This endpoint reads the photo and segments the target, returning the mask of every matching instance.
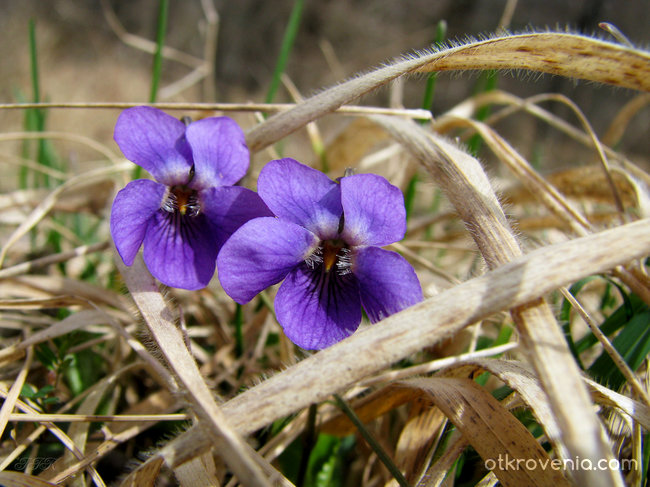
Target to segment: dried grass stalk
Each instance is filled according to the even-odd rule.
[[[232,428],[217,404],[210,389],[203,379],[170,310],[159,291],[156,283],[139,256],[131,267],[127,267],[117,258],[118,266],[150,332],[169,365],[183,385],[183,390],[190,401],[200,423],[231,469],[244,484],[254,486],[271,486],[259,463],[265,463],[261,457],[255,458],[256,454]]]
[[[452,335],[464,327],[498,312],[527,303],[559,287],[590,274],[604,272],[618,265],[645,255],[650,245],[650,220],[643,220],[582,238],[538,249],[471,280],[467,281],[388,318],[290,367],[223,404],[221,408],[233,428],[241,434],[249,434],[281,418],[328,398],[331,394],[342,391],[363,379],[418,351]],[[166,445],[144,465],[162,459],[172,468],[194,457],[212,445],[203,428],[195,426]]]
[[[521,345],[536,371],[561,430],[561,440],[569,455],[590,460],[595,464],[600,459],[613,459],[604,431],[592,408],[589,395],[578,368],[549,306],[541,296],[529,302],[511,308],[511,314],[519,332]],[[521,255],[521,250],[485,174],[480,165],[473,157],[438,136],[430,134],[416,124],[394,118],[375,116],[374,119],[388,130],[419,160],[441,187],[467,227],[489,268],[493,269]],[[620,474],[612,470],[596,472],[581,470],[573,472],[579,481],[593,486],[622,485]]]

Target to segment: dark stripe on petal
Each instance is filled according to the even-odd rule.
[[[361,311],[358,281],[353,274],[340,275],[335,272],[323,272],[321,267],[313,269],[305,264],[301,264],[289,274],[278,291],[275,301],[276,315],[286,334],[293,342],[305,349],[320,349],[328,347],[353,333],[357,328],[361,320]]]
[[[199,289],[205,287],[211,279],[215,270],[217,253],[217,249],[209,222],[202,214],[194,217],[180,215],[177,211],[172,213],[161,210],[150,221],[144,241],[144,260],[152,274],[163,283],[169,286],[186,289]]]

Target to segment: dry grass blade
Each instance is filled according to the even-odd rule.
[[[650,408],[644,404],[605,387],[596,382],[586,379],[596,402],[605,406],[616,408],[623,412],[636,421],[647,430],[650,430]]]
[[[33,359],[33,349],[29,347],[25,362],[21,368],[19,373],[7,394],[6,395],[0,411],[0,437],[4,432],[6,427],[11,413],[14,408],[15,404],[18,399],[19,395],[24,384]]]
[[[155,485],[157,479],[160,471],[163,465],[163,459],[157,458],[146,462],[144,466],[140,468],[133,474],[129,475],[125,481],[121,485],[121,487],[132,487],[151,486]]]
[[[374,120],[381,124],[417,158],[439,184],[464,222],[488,266],[494,268],[520,256],[521,250],[491,187],[478,161],[452,144],[437,136],[428,133],[416,124],[387,117],[375,116]],[[592,410],[591,401],[576,364],[550,308],[542,297],[538,296],[535,300],[512,307],[511,314],[519,332],[521,344],[528,355],[538,375],[562,432],[562,441],[570,455],[588,459],[595,463],[601,459],[614,459],[605,438],[602,426]],[[581,470],[573,472],[580,481],[594,486],[621,485],[622,480],[618,472],[609,469],[607,476],[604,472]]]
[[[156,341],[167,362],[183,384],[185,392],[191,401],[200,423],[217,447],[228,465],[244,484],[254,486],[270,486],[269,482],[250,452],[243,440],[230,426],[213,397],[212,393],[202,378],[195,361],[186,346],[184,338],[175,323],[172,313],[164,301],[153,278],[139,257],[131,267],[127,267],[117,258],[118,266],[133,297],[152,335]]]
[[[412,406],[409,412],[409,418],[401,432],[396,447],[396,462],[399,468],[405,472],[407,480],[413,484],[418,484],[431,460],[437,445],[439,444],[447,423],[447,418],[439,408],[432,408],[424,398],[419,398]]]
[[[58,322],[53,325],[30,336],[16,344],[0,350],[0,363],[1,363],[14,357],[22,355],[22,351],[31,346],[68,333],[72,331],[83,327],[106,323],[106,314],[97,310],[82,310]]]
[[[568,203],[564,197],[546,180],[539,175],[515,149],[489,127],[483,123],[465,119],[458,119],[459,123],[473,128],[482,136],[486,143],[498,157],[500,161],[504,162],[508,167],[538,200],[562,221],[566,223],[576,235],[585,235],[589,226],[587,219]]]
[[[609,127],[602,138],[603,145],[614,146],[620,142],[631,120],[638,112],[649,104],[650,104],[650,94],[641,94],[629,101],[619,112],[610,123]]]
[[[349,80],[314,96],[290,110],[278,114],[253,128],[247,135],[247,143],[253,152],[261,150],[325,114],[377,88],[402,75],[413,72],[429,72],[451,70],[518,69],[537,71],[611,84],[643,91],[650,91],[650,55],[646,52],[584,36],[573,34],[547,32],[504,36],[465,44],[431,53],[418,53],[386,66]]]
[[[72,187],[85,185],[98,178],[102,179],[108,176],[122,171],[126,168],[131,166],[122,164],[122,165],[107,167],[89,171],[71,178],[53,191],[39,204],[11,235],[0,251],[0,267],[2,267],[8,251],[10,247],[14,244],[34,226],[52,209],[62,193]]]
[[[0,279],[4,279],[9,277],[13,277],[31,272],[37,270],[55,263],[64,262],[73,258],[104,250],[109,246],[109,242],[103,242],[95,244],[80,246],[70,251],[62,252],[37,259],[21,263],[5,269],[0,269]]]
[[[527,429],[505,408],[490,394],[473,381],[468,379],[441,378],[407,380],[406,385],[426,392],[434,404],[456,425],[485,462],[486,467],[494,472],[503,486],[570,486],[569,482],[562,475],[558,468],[549,468],[552,460]],[[507,459],[515,459],[524,460],[526,468],[508,468]]]
[[[174,471],[176,477],[182,487],[191,487],[200,485],[211,486],[220,486],[217,476],[216,467],[211,453],[207,453],[193,459],[186,463],[177,467]]]
[[[512,361],[493,359],[468,360],[466,364],[459,367],[450,367],[440,372],[440,376],[463,377],[473,377],[478,369],[489,371],[518,393],[523,400],[531,409],[538,421],[544,428],[547,436],[554,446],[559,457],[564,458],[571,458],[561,442],[561,431],[545,397],[545,394],[533,372],[523,363]]]
[[[0,484],[4,487],[49,487],[57,485],[52,483],[51,483],[34,476],[22,473],[9,471],[0,472]]]
[[[4,299],[0,300],[0,309],[19,309],[23,310],[34,309],[44,309],[61,308],[82,305],[88,305],[88,301],[72,296],[54,296],[56,297],[41,299]]]
[[[596,401],[600,404],[617,408],[635,420],[646,430],[650,430],[650,407],[621,394],[611,390],[591,380],[586,380]]]
[[[84,458],[83,454],[76,446],[72,440],[61,428],[50,422],[42,423],[63,445],[67,450],[71,451],[76,458],[80,460]],[[95,467],[87,463],[83,468],[87,468],[95,485],[99,487],[105,487],[105,483],[96,470]],[[29,414],[37,414],[36,410],[21,400],[16,400],[16,407]],[[69,475],[75,475],[79,473],[79,470],[76,470]],[[6,396],[5,392],[0,390],[0,394]]]
[[[643,91],[650,91],[650,54],[630,47],[580,35],[568,33],[546,32],[497,37],[449,49],[443,58],[434,60],[418,69],[419,72],[478,69],[482,70],[495,69],[522,69],[581,79],[585,79]]]
[[[604,272],[620,264],[646,255],[650,244],[650,220],[643,220],[582,238],[541,248],[487,273],[434,296],[417,305],[394,315],[300,362],[241,394],[222,405],[222,410],[234,428],[242,434],[247,434],[308,406],[326,399],[333,393],[338,392],[412,354],[436,343],[465,327],[497,312],[527,303],[563,285],[581,278],[588,274]],[[209,447],[209,440],[202,428],[194,427],[162,448],[152,461],[161,457],[172,467],[184,462]]]
[[[110,433],[108,438],[100,443],[95,442],[86,457],[66,469],[59,468],[60,459],[41,475],[56,483],[60,483],[82,469],[98,460],[122,444],[132,439],[157,423],[153,419],[150,421],[139,421],[135,423],[114,423],[110,425]],[[178,399],[166,391],[162,390],[151,395],[141,402],[128,409],[127,413],[142,416],[158,412],[164,413],[178,409],[180,405]],[[156,462],[154,462],[145,469],[138,473],[146,476],[149,468],[156,468]],[[144,482],[140,485],[153,485],[153,482]]]
[[[105,311],[116,312],[129,309],[128,300],[121,294],[94,284],[55,275],[25,275],[18,277],[0,281],[0,285],[5,284],[12,290],[11,294],[27,297],[58,296],[65,295],[83,299],[97,305],[108,305]]]

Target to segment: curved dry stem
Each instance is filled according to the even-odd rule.
[[[592,410],[591,401],[576,364],[550,308],[541,296],[529,302],[512,307],[511,314],[519,332],[521,345],[535,368],[552,409],[561,428],[563,445],[570,454],[596,462],[600,459],[613,459],[602,425]],[[443,190],[461,217],[481,252],[489,268],[494,269],[521,255],[521,250],[482,169],[476,160],[448,142],[426,132],[416,124],[386,117],[373,117],[398,140],[402,142],[430,173]],[[595,473],[586,471],[573,472],[577,481],[593,485],[622,485],[620,473],[613,470]]]

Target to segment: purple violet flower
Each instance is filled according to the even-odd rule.
[[[379,175],[367,174],[347,176],[335,183],[322,173],[291,159],[270,161],[261,171],[258,181],[258,194],[276,217],[261,217],[249,221],[233,234],[223,247],[217,262],[220,281],[226,292],[238,303],[245,304],[264,289],[283,280],[275,298],[276,315],[286,334],[293,342],[305,349],[323,349],[352,334],[359,326],[363,308],[373,323],[420,301],[423,295],[418,279],[411,265],[397,253],[379,248],[403,239],[406,228],[405,208],[401,191]]]
[[[228,237],[244,223],[252,218],[271,214],[257,194],[245,188],[233,186],[246,173],[249,163],[249,153],[242,130],[231,118],[223,117],[202,119],[187,125],[162,111],[151,107],[134,107],[121,112],[115,127],[114,138],[126,158],[148,171],[156,180],[140,179],[131,182],[117,194],[112,206],[110,228],[118,252],[126,265],[131,265],[141,245],[143,245],[143,258],[152,275],[168,286],[193,290],[205,287],[214,275],[217,254]]]

